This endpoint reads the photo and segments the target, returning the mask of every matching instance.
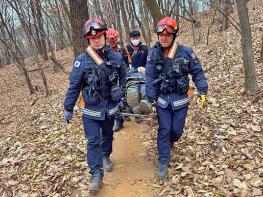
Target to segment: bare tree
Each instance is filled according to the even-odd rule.
[[[248,93],[252,93],[256,91],[257,89],[256,71],[255,68],[253,55],[252,44],[251,30],[248,13],[247,4],[247,0],[238,0],[237,2],[236,0],[238,14],[239,16],[241,31],[241,41],[243,56],[243,62],[245,70],[245,91]]]
[[[83,32],[82,34],[83,27],[85,23],[88,19],[89,18],[89,14],[87,4],[87,0],[69,0],[70,14],[70,21],[72,29],[72,34],[73,50],[75,58],[78,55],[83,52],[88,43],[87,43],[86,39],[83,38]]]
[[[128,42],[130,42],[130,38],[129,35],[130,31],[129,24],[127,19],[126,12],[124,6],[124,2],[119,2],[120,7],[122,15],[122,19],[124,26],[126,34],[126,38]]]
[[[37,26],[37,30],[39,33],[39,44],[40,54],[42,54],[42,58],[43,56],[44,60],[46,60],[48,59],[46,43],[43,35],[44,29],[42,15],[42,11],[41,13],[42,8],[40,0],[33,0],[33,4],[30,5],[33,6],[36,8],[36,14],[37,24],[36,28]]]
[[[162,16],[159,5],[157,4],[156,0],[145,0],[145,2],[147,6],[150,11],[151,15],[153,17],[154,23],[154,25],[155,27]]]
[[[258,62],[261,63],[263,62],[263,33],[262,34],[261,33],[262,37],[261,41],[262,39],[261,44],[261,49],[260,56]]]
[[[188,0],[189,10],[189,14],[192,15],[194,14],[194,9],[193,0]]]
[[[2,16],[2,12],[0,12],[0,20],[8,35],[12,43],[16,48],[18,52],[18,54],[12,50],[8,44],[8,43],[3,40],[1,40],[6,46],[9,50],[22,71],[27,83],[29,90],[30,94],[32,94],[34,93],[34,89],[31,81],[29,77],[29,75],[26,69],[24,58],[25,60],[25,58],[22,52],[17,44],[18,43],[14,40],[16,39],[14,35],[11,34],[10,29],[7,24],[5,20],[3,14]]]
[[[139,6],[139,11],[141,18],[141,23],[142,27],[141,25],[140,27],[142,31],[143,36],[147,46],[150,47],[151,37],[149,27],[148,10],[146,5],[145,7],[145,2],[141,1],[139,1],[138,6],[139,4],[138,8]]]
[[[136,22],[135,18],[132,5],[132,1],[127,1],[128,5],[127,3],[126,9],[129,17],[129,21],[130,23],[131,29],[135,29],[136,27],[135,20]]]
[[[222,0],[222,10],[224,13],[223,19],[222,28],[223,31],[229,28],[229,18],[230,18],[229,16],[232,10],[233,13],[232,3],[231,0]]]
[[[124,43],[123,35],[122,33],[121,22],[120,13],[120,9],[118,5],[116,0],[114,0],[112,1],[113,5],[115,14],[117,23],[117,29],[119,30],[120,34],[120,40],[123,45]]]
[[[179,29],[180,25],[179,21],[180,9],[180,0],[176,0],[175,2],[176,4],[176,21],[178,29]]]

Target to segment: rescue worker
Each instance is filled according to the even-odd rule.
[[[65,98],[64,105],[65,110],[64,114],[64,118],[67,122],[71,120],[73,115],[73,108],[78,98],[81,90],[83,94],[85,106],[82,117],[85,135],[87,142],[87,160],[92,178],[88,188],[89,192],[96,192],[102,186],[102,182],[104,171],[112,171],[112,164],[110,157],[112,151],[113,131],[114,117],[119,107],[119,103],[123,96],[123,90],[125,83],[125,70],[120,54],[113,51],[110,47],[106,45],[106,35],[107,27],[99,18],[90,18],[85,24],[83,30],[84,38],[88,39],[89,45],[84,53],[78,56],[75,60],[72,71],[70,75],[70,84]]]
[[[109,28],[106,33],[107,42],[110,47],[116,52],[120,53],[121,55],[125,66],[128,67],[129,63],[128,62],[128,56],[124,48],[119,45],[118,42],[119,36],[119,32],[113,28]],[[113,129],[114,132],[116,132],[123,128],[124,120],[124,118],[118,114],[116,114],[115,117],[115,123]],[[125,120],[128,121],[130,120],[129,117],[126,117]]]
[[[144,74],[146,62],[148,54],[148,49],[146,45],[142,44],[142,43],[140,40],[140,32],[136,30],[130,32],[131,43],[125,48],[129,55],[128,54],[128,59],[130,59],[130,72],[126,73],[129,75],[135,72],[139,72]],[[136,123],[139,123],[143,120],[139,117],[136,117],[135,120]]]
[[[199,94],[197,101],[203,108],[207,101],[206,97],[208,88],[208,84],[199,60],[191,48],[176,43],[176,38],[178,31],[176,23],[174,19],[167,17],[160,20],[158,23],[155,31],[158,36],[158,40],[151,50],[148,57],[145,71],[146,77],[146,94],[150,102],[155,104],[158,116],[158,124],[157,145],[159,160],[159,167],[157,171],[157,179],[162,180],[166,177],[170,155],[170,151],[173,146],[180,138],[182,136],[188,109],[188,105],[190,100],[187,93],[189,88],[189,80],[188,75],[191,74],[192,79],[196,86]]]
[[[125,50],[124,47],[119,44],[118,43],[119,35],[119,31],[114,29],[115,28],[109,28],[106,33],[107,43],[115,52],[119,52],[121,55],[123,59],[123,61],[126,67],[127,65],[128,67],[129,62],[128,61],[128,55]]]

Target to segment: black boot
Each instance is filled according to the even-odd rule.
[[[111,172],[112,170],[112,163],[109,157],[110,156],[104,156],[103,159],[103,167],[106,172]]]
[[[102,186],[102,177],[100,176],[96,176],[98,177],[93,177],[88,187],[88,191],[91,193],[94,193],[98,191]]]
[[[168,162],[166,161],[160,161],[159,163],[159,167],[157,173],[157,179],[161,181],[164,180],[167,174],[168,166]]]
[[[115,121],[114,127],[113,128],[113,132],[118,132],[122,127],[123,129],[123,123],[121,122]]]

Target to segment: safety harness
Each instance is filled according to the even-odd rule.
[[[187,90],[188,97],[185,98],[177,101],[174,101],[173,104],[175,107],[183,105],[189,102],[191,103],[189,104],[193,104],[194,102],[193,87],[189,87],[188,92]],[[176,41],[174,41],[172,46],[169,50],[167,57],[167,58],[174,59],[178,46]],[[165,104],[166,102],[165,100],[159,97],[157,101],[158,102],[162,104]]]
[[[91,45],[89,45],[86,49],[87,52],[93,60],[94,60],[98,67],[105,67],[105,64],[103,60],[94,49],[93,49]],[[80,109],[84,109],[84,110],[80,112],[83,112],[85,115],[85,110],[84,108],[85,106],[83,93],[81,92],[79,99],[79,105],[78,105]],[[117,112],[119,107],[118,106],[118,105],[112,109],[109,110],[109,115],[111,115]],[[108,76],[110,74],[108,70],[107,73]]]

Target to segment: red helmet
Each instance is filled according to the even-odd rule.
[[[156,27],[155,33],[159,34],[161,33],[176,34],[178,30],[177,27],[177,25],[174,19],[168,17],[164,17],[166,18],[161,19],[158,23]]]
[[[117,41],[119,37],[119,32],[113,28],[109,28],[106,33],[106,38],[108,42],[111,41]]]
[[[103,23],[100,19],[96,18],[90,18],[85,24],[83,28],[83,32],[84,38],[94,38],[106,32],[107,30],[106,24]]]

